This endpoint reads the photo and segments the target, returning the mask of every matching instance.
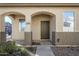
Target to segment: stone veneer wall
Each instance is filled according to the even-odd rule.
[[[0,32],[0,42],[5,42],[6,40],[6,36],[5,32]]]
[[[25,35],[26,45],[31,45],[32,43],[32,32],[25,32]]]
[[[58,45],[79,45],[79,32],[56,32],[55,37],[55,44]]]
[[[55,41],[56,37],[54,36],[56,36],[56,32],[52,32],[52,41],[51,41],[53,46],[54,44],[55,46]]]

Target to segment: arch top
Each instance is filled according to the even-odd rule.
[[[31,15],[32,17],[38,15],[43,14],[52,16],[56,15],[48,11],[39,11],[37,12],[36,12]]]
[[[3,16],[8,15],[14,15],[12,14],[17,15],[25,16],[23,13],[15,11],[9,11],[11,12],[6,12],[2,14],[2,16],[5,15]]]

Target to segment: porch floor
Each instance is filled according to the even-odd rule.
[[[40,44],[43,45],[52,45],[52,43],[48,40],[41,40]]]
[[[48,40],[44,40],[46,39],[39,41],[34,40],[36,41],[32,41],[32,45],[52,45],[52,43]]]

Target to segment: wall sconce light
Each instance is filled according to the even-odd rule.
[[[25,23],[28,24],[30,24],[30,22]]]

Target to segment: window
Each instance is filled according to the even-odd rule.
[[[19,28],[20,32],[24,32],[25,30],[26,24],[25,19],[19,19]]]
[[[64,24],[63,31],[66,32],[74,32],[74,12],[70,11],[66,11],[68,12],[64,12]]]

